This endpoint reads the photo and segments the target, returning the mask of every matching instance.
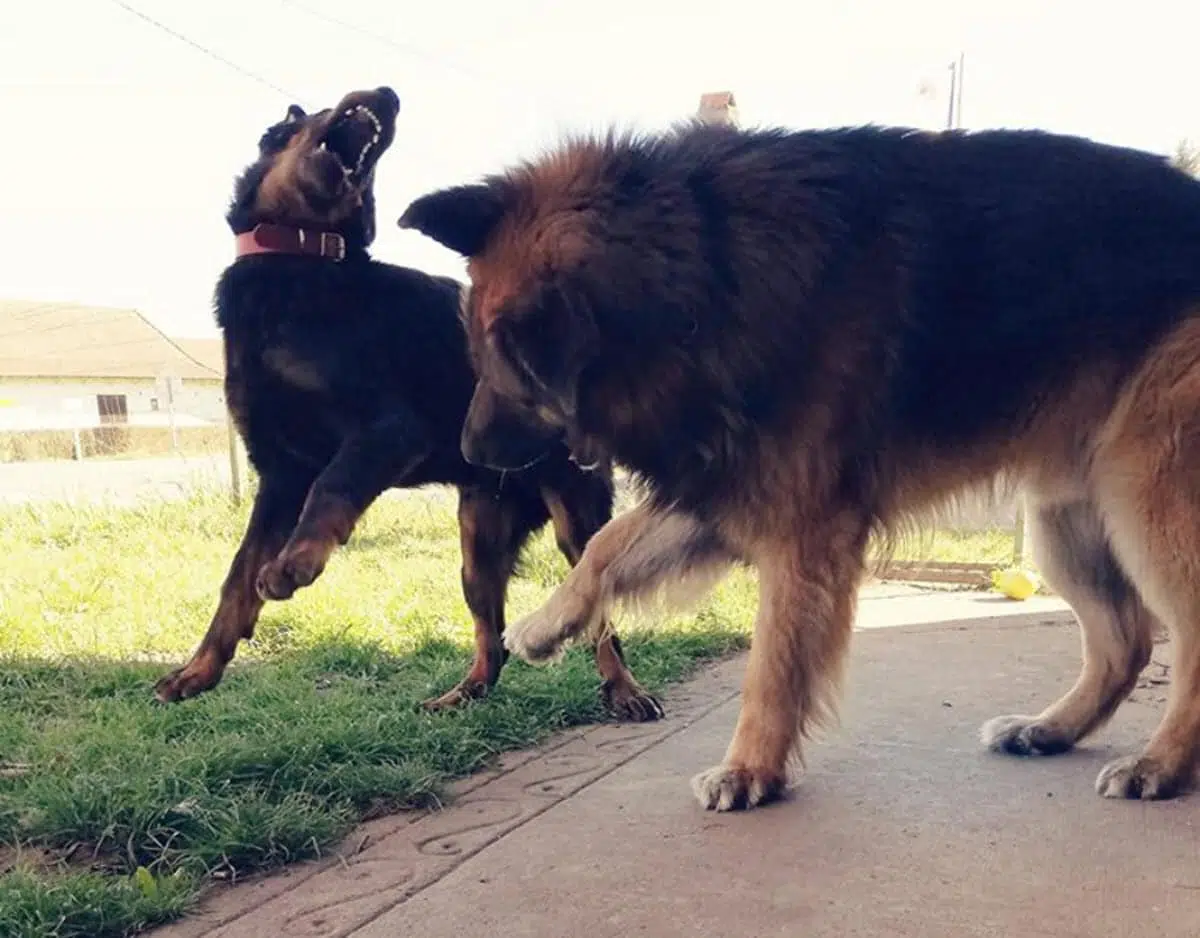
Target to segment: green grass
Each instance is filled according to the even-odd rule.
[[[477,770],[503,750],[534,744],[561,727],[603,719],[596,671],[587,650],[573,649],[560,665],[535,669],[513,660],[490,700],[447,715],[418,713],[416,702],[457,682],[470,660],[471,631],[458,580],[459,551],[451,493],[432,491],[381,500],[315,586],[264,611],[255,642],[245,645],[219,689],[178,706],[154,705],[150,686],[165,669],[186,659],[206,625],[246,515],[218,491],[130,508],[47,505],[0,508],[0,541],[9,545],[0,595],[0,846],[0,936],[121,936],[181,914],[207,884],[320,854],[364,817],[431,804],[449,780]],[[625,620],[620,626],[631,668],[652,691],[686,676],[700,662],[745,647],[755,586],[744,572],[729,579],[699,611],[644,628]],[[546,530],[531,547],[510,591],[510,617],[536,607],[567,570]]]
[[[896,555],[896,559],[934,560],[946,562],[970,562],[993,563],[999,566],[1007,566],[1013,559],[1014,539],[1012,530],[991,528],[977,531],[939,529],[925,532],[903,543]]]
[[[470,660],[471,632],[458,578],[459,552],[451,492],[432,490],[381,499],[317,584],[287,603],[267,605],[258,630],[216,691],[179,705],[157,706],[150,697],[154,679],[188,656],[206,626],[248,509],[232,507],[223,493],[199,491],[181,502],[148,502],[135,508],[50,506],[0,507],[0,541],[8,545],[0,597],[0,934],[8,938],[123,936],[182,914],[208,884],[321,854],[365,817],[427,805],[439,798],[448,781],[479,769],[501,751],[535,743],[561,727],[603,719],[595,669],[586,650],[572,649],[561,664],[543,669],[510,662],[491,698],[453,713],[425,715],[414,704],[458,681]],[[756,598],[753,575],[738,571],[694,613],[646,624],[624,618],[619,624],[631,668],[654,692],[686,676],[699,663],[746,646]],[[508,596],[510,619],[537,606],[567,570],[547,530],[532,545]],[[920,546],[920,555],[951,559],[1005,559],[1003,535],[938,535]]]

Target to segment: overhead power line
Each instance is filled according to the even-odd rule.
[[[379,44],[386,46],[404,55],[421,59],[435,66],[449,70],[474,81],[493,91],[498,83],[505,84],[505,79],[472,68],[444,55],[432,53],[416,45],[400,41],[339,17],[328,14],[296,0],[279,0],[283,5],[291,7],[311,17],[364,37]],[[531,99],[559,118],[567,113],[562,106],[554,104],[541,95],[531,95],[524,87],[508,83],[513,89],[519,89],[523,98]]]
[[[243,67],[226,57],[152,17],[122,0],[111,0],[111,2],[133,16],[147,23],[244,76],[272,90],[297,103],[305,104],[299,96],[257,73]]]
[[[403,53],[462,74],[475,80],[491,82],[492,78],[443,56],[433,54],[417,46],[395,40],[390,37],[376,33],[367,28],[331,15],[294,0],[279,0],[283,5],[292,7],[311,17],[342,28]]]
[[[326,13],[294,0],[281,0],[282,5],[289,6],[306,15],[354,33],[408,56],[422,59],[436,66],[450,70],[490,88],[496,84],[496,77],[473,69],[444,56],[428,52],[418,46],[401,42],[354,23]],[[311,102],[252,70],[247,68],[178,30],[158,20],[123,0],[109,0],[125,12],[256,83],[276,92],[290,101],[309,108]],[[561,117],[564,111],[542,98],[541,103],[549,111]]]

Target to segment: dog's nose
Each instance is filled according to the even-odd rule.
[[[396,92],[390,86],[380,86],[376,91],[394,110],[398,112],[400,108],[400,100]]]

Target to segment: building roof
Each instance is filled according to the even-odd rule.
[[[701,122],[712,124],[727,124],[734,125],[738,124],[736,103],[732,91],[705,93],[701,95],[697,116]]]
[[[186,354],[218,375],[224,375],[224,347],[220,338],[193,338],[173,337],[169,339]]]
[[[219,339],[171,339],[135,310],[53,302],[0,300],[0,378],[157,378],[170,375],[185,380],[217,380],[223,376],[223,352]]]
[[[700,106],[700,110],[723,110],[737,107],[732,91],[723,91],[719,92],[705,93],[701,95]]]

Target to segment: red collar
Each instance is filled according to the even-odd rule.
[[[253,230],[236,235],[235,250],[237,258],[252,254],[275,253],[297,254],[323,257],[338,261],[344,260],[346,253],[345,239],[340,233],[294,227],[270,223],[260,223]]]

